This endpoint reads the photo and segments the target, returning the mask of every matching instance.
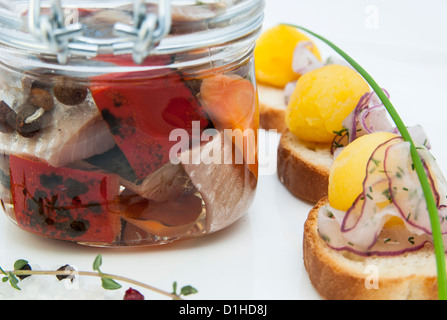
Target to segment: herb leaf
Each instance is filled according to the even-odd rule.
[[[189,285],[182,287],[180,293],[182,295],[186,296],[192,294],[194,294],[198,292],[198,290],[193,287]]]
[[[164,295],[177,300],[182,300],[181,295],[190,295],[198,292],[196,289],[188,285],[183,287],[180,294],[176,294],[177,288],[177,282],[172,283],[174,292],[170,293],[147,284],[121,276],[103,273],[99,270],[102,264],[102,255],[97,255],[93,264],[93,269],[97,272],[76,271],[77,276],[92,276],[101,278],[102,287],[107,290],[114,290],[122,288],[122,286],[114,280],[124,281]],[[21,267],[19,275],[17,278],[15,274],[18,270],[14,269],[14,271],[4,270],[0,265],[0,278],[3,283],[9,282],[12,287],[18,290],[21,290],[18,284],[20,282],[19,277],[34,275],[54,275],[63,278],[72,277],[73,275],[64,273],[67,271],[75,271],[73,268],[68,265],[63,266],[56,271],[44,270],[34,271],[30,269],[24,269],[29,264],[24,260],[19,260],[13,265],[16,267]]]
[[[19,260],[17,260],[14,264],[14,270],[21,270],[24,266],[28,264],[28,261],[21,259]]]
[[[19,282],[18,278],[11,272],[9,272],[8,279],[9,277],[9,281],[12,287],[18,290],[22,290],[18,287],[18,282]]]
[[[102,277],[101,279],[102,283],[102,287],[107,290],[116,290],[121,288],[122,286],[112,279],[108,278],[106,278]]]
[[[100,272],[102,271],[100,271],[100,267],[102,264],[102,255],[98,254],[100,255],[97,255],[93,263],[93,270]]]
[[[112,279],[107,277],[101,272],[100,267],[102,264],[102,255],[101,254],[97,255],[93,263],[93,269],[98,272],[101,276],[102,287],[107,290],[116,290],[122,288],[120,287],[122,286]]]
[[[177,281],[174,281],[173,284],[173,292],[172,293],[177,295]]]

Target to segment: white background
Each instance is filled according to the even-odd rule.
[[[311,206],[291,196],[274,175],[260,175],[256,200],[246,216],[232,226],[218,233],[202,238],[160,247],[133,249],[113,249],[85,247],[35,236],[22,231],[0,214],[0,266],[10,269],[15,259],[24,258],[44,268],[53,268],[68,263],[82,270],[92,271],[92,261],[98,253],[103,255],[102,271],[127,276],[169,291],[174,280],[180,285],[191,284],[200,291],[190,299],[321,299],[310,284],[302,259],[302,233],[304,221]],[[432,151],[444,172],[447,168],[446,140],[447,136],[447,36],[447,2],[442,0],[411,1],[396,0],[266,0],[265,28],[284,22],[301,25],[326,37],[350,54],[355,59],[391,94],[391,100],[407,125],[420,124],[425,128],[433,147]],[[270,146],[271,156],[268,161],[275,161],[276,148]],[[331,54],[330,50],[317,42],[324,55]],[[164,298],[157,294],[146,298]],[[5,284],[0,283],[0,293]]]

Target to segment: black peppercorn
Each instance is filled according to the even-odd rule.
[[[26,264],[22,266],[19,270],[26,270],[31,271],[32,269],[30,265],[28,264]],[[18,279],[19,277],[21,281],[22,280],[28,277],[30,277],[30,275],[17,275]]]
[[[53,108],[54,104],[52,95],[47,91],[43,89],[39,88],[32,88],[29,95],[28,102],[32,105],[37,108],[42,108],[46,111],[51,111]]]
[[[11,117],[15,117],[15,112],[10,108],[8,104],[1,100],[0,105],[0,132],[5,133],[10,133],[14,131],[14,127],[11,126],[8,122],[8,114],[10,118]]]
[[[64,79],[59,81],[54,85],[53,90],[54,95],[58,101],[66,105],[78,105],[84,101],[88,93],[87,88],[82,86],[78,84],[73,81],[66,79]]]
[[[32,137],[36,134],[42,129],[43,125],[43,120],[42,115],[38,114],[39,109],[35,107],[28,103],[26,103],[19,109],[15,119],[11,117],[8,118],[8,123],[14,126],[18,133],[23,136],[28,138]],[[11,124],[12,120],[16,123]]]
[[[57,271],[75,271],[75,269],[74,268],[67,264],[57,269]],[[71,280],[72,283],[74,279],[74,275],[57,275],[56,278],[60,281],[67,278]]]

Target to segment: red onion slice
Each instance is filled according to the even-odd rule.
[[[431,234],[431,224],[424,194],[417,175],[411,158],[410,147],[408,141],[392,147],[387,151],[385,163],[385,170],[390,182],[391,195],[393,202],[400,212],[403,218],[412,226],[419,229],[428,234]],[[441,218],[441,233],[447,234],[447,221],[445,218],[446,210],[444,206],[440,207],[440,199],[446,197],[445,192],[439,195],[438,188],[439,182],[434,174],[435,172],[439,172],[436,162],[432,160],[431,156],[429,157],[425,148],[419,147],[418,151],[421,157],[438,207],[438,211]]]
[[[384,229],[376,236],[374,244],[367,250],[348,240],[344,236],[340,231],[340,222],[336,212],[338,211],[327,205],[320,208],[318,219],[318,228],[321,238],[325,240],[328,246],[333,249],[339,251],[343,250],[351,252],[361,256],[369,256],[373,255],[380,256],[395,256],[422,248],[426,243],[431,241],[431,237],[427,234],[415,235],[408,229],[401,226],[397,226]]]
[[[351,113],[344,119],[342,123],[343,127],[348,130],[349,142],[353,141],[358,137],[358,133],[361,128],[359,125],[359,115],[362,111],[368,109],[370,101],[373,93],[367,93],[362,96],[359,101],[357,105]]]
[[[360,99],[357,105],[351,113],[343,120],[342,125],[347,131],[348,143],[352,142],[361,136],[375,132],[390,132],[399,135],[399,130],[394,126],[390,120],[388,112],[379,99],[375,92],[370,92],[363,95]],[[429,140],[424,130],[420,125],[407,128],[410,134],[415,142],[423,145],[429,149],[431,148]],[[336,154],[336,149],[344,147],[339,141],[337,137],[334,138],[331,153]],[[389,93],[384,89],[382,89],[389,99]]]
[[[395,128],[390,122],[388,117],[388,113],[384,106],[374,106],[361,111],[359,115],[359,122],[363,131],[368,134],[370,133],[382,131],[385,132],[393,132]]]
[[[421,125],[416,125],[412,126],[407,128],[407,129],[415,144],[423,146],[429,150],[431,149],[431,144],[425,131]],[[394,130],[398,131],[397,128]]]
[[[297,45],[294,51],[293,56],[292,68],[295,73],[302,75],[308,72],[321,67],[325,65],[310,51],[314,45],[311,41],[300,41]]]
[[[288,105],[291,97],[296,87],[296,85],[297,81],[294,81],[287,83],[284,89],[284,100],[286,105]]]
[[[390,140],[380,145],[372,154],[367,164],[367,173],[363,185],[363,191],[358,197],[351,208],[347,211],[341,226],[341,231],[350,242],[355,243],[363,249],[367,250],[372,247],[376,241],[377,236],[390,216],[398,216],[398,212],[392,208],[387,208],[391,203],[391,198],[389,194],[389,185],[387,177],[384,171],[384,164],[382,160],[384,157],[387,149],[392,145],[401,143],[402,139],[398,137]]]

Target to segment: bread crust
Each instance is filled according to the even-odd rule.
[[[281,136],[278,148],[277,159],[277,173],[280,180],[287,189],[296,197],[314,204],[324,197],[328,195],[328,189],[330,164],[316,164],[312,158],[302,152],[301,148],[306,148],[309,153],[314,153],[311,147],[307,146],[297,138],[287,129],[286,129]],[[329,146],[318,146],[319,150],[328,148],[325,152],[330,153]],[[320,157],[319,153],[315,152],[315,157]]]
[[[261,129],[270,130],[277,130],[278,133],[282,133],[287,129],[286,120],[286,110],[287,106],[285,102],[284,90],[282,89],[269,86],[268,85],[258,84],[259,107],[260,111],[260,122],[259,124]]]
[[[273,108],[264,103],[260,102],[260,128],[267,130],[275,130],[279,133],[281,133],[287,129],[287,126],[285,120],[285,115],[286,111],[281,109]]]
[[[427,245],[423,249],[397,257],[361,257],[350,253],[334,250],[327,246],[325,241],[318,235],[318,209],[329,201],[326,196],[315,205],[309,214],[304,226],[303,247],[303,254],[304,264],[312,284],[322,297],[329,300],[434,300],[438,298],[437,289],[437,282],[434,253],[431,245]],[[427,263],[433,263],[429,267],[430,272],[409,270],[404,265],[406,259],[419,259],[419,256],[424,257],[428,256]],[[367,288],[369,274],[365,271],[367,266],[376,266],[378,273],[377,288]],[[400,261],[401,274],[397,276],[388,271],[390,262],[394,264],[394,261]]]

